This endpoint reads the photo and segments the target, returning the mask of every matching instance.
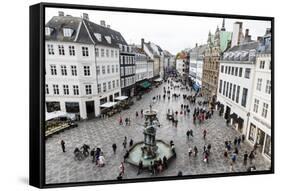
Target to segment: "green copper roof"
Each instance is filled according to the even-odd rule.
[[[228,42],[231,41],[232,36],[232,32],[222,31],[220,31],[220,48],[221,52],[224,52],[227,48]]]

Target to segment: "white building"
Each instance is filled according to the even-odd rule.
[[[253,93],[255,62],[256,50],[258,46],[258,42],[254,42],[249,40],[236,46],[235,46],[224,52],[220,65],[219,82],[217,95],[217,99],[224,114],[224,119],[231,119],[231,123],[235,129],[236,129],[242,134],[246,135],[247,131],[247,127],[249,122],[250,110]]]
[[[187,69],[187,56],[186,52],[181,52],[177,55],[176,62],[176,69],[178,74],[182,77],[185,75],[186,75]]]
[[[190,52],[189,71],[189,76],[194,83],[193,84],[193,88],[196,90],[200,90],[202,86],[202,82],[203,66],[204,51],[206,50],[207,46],[208,45],[201,45],[199,46],[196,44],[195,48],[191,49]]]
[[[45,25],[46,53],[46,109],[48,113],[57,110],[78,114],[83,119],[100,115],[101,111],[100,105],[107,102],[112,101],[117,97],[121,95],[120,82],[119,49],[118,45],[123,38],[120,33],[110,29],[101,22],[101,26],[90,21],[87,14],[83,14],[83,18],[68,16],[64,16],[61,12],[60,16],[55,16]]]
[[[135,75],[136,81],[137,82],[141,81],[145,79],[148,79],[149,74],[148,73],[148,61],[147,56],[144,51],[136,46],[133,46],[132,45],[135,56],[135,59],[136,71]],[[152,67],[152,74],[153,72],[153,65]]]
[[[247,139],[252,145],[257,144],[259,150],[266,158],[271,159],[271,34],[270,29],[268,29],[265,36],[261,39],[261,43],[258,50],[256,57],[255,73],[251,107],[250,110],[249,124],[248,125]]]

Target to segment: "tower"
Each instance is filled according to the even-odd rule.
[[[222,24],[221,31],[225,31],[226,30],[225,27],[225,18],[223,18]]]

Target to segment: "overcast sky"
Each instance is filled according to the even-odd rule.
[[[100,24],[100,20],[105,20],[106,24],[111,26],[111,28],[120,32],[129,44],[140,44],[142,38],[144,38],[146,42],[150,41],[156,43],[163,49],[167,50],[173,54],[174,54],[186,48],[193,48],[196,43],[201,44],[206,44],[209,30],[213,34],[215,31],[217,26],[221,27],[223,18],[194,17],[188,16],[163,15],[151,14],[129,13],[116,12],[70,9],[46,8],[46,23],[54,16],[58,16],[58,11],[63,11],[65,15],[71,15],[77,17],[81,17],[83,13],[88,13],[90,21]],[[225,27],[227,31],[232,31],[233,23],[237,21],[243,21],[243,32],[248,27],[253,38],[254,39],[265,34],[266,28],[270,28],[270,21],[245,20],[229,19],[226,18],[225,23]]]

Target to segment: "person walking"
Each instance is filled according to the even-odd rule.
[[[191,157],[192,153],[192,148],[190,146],[188,153],[189,157]]]
[[[95,161],[95,156],[96,158],[95,154],[96,156],[96,150],[97,149],[93,148],[90,153],[90,154],[92,157],[92,161],[94,164]]]
[[[65,149],[65,144],[64,140],[61,140],[61,144],[62,152],[66,152]]]
[[[121,162],[120,167],[119,165],[119,169],[120,173],[119,174],[123,177],[125,170],[124,162]]]
[[[141,159],[138,166],[138,171],[137,175],[138,175],[142,172],[143,168],[143,163]]]
[[[117,146],[114,142],[112,145],[112,147],[114,154],[116,154]]]
[[[130,139],[129,146],[132,147],[133,145],[133,141],[134,140]]]
[[[126,149],[127,143],[127,137],[125,135],[123,143],[123,148]]]
[[[248,155],[247,151],[245,151],[243,159],[243,164],[246,166],[247,165]]]
[[[193,151],[194,149],[194,156],[196,157],[198,153],[198,150],[196,146],[195,145]]]
[[[189,140],[190,132],[191,131],[187,130],[186,134],[187,136],[188,141]]]
[[[204,141],[206,139],[206,135],[207,133],[206,129],[204,129],[203,134]]]

